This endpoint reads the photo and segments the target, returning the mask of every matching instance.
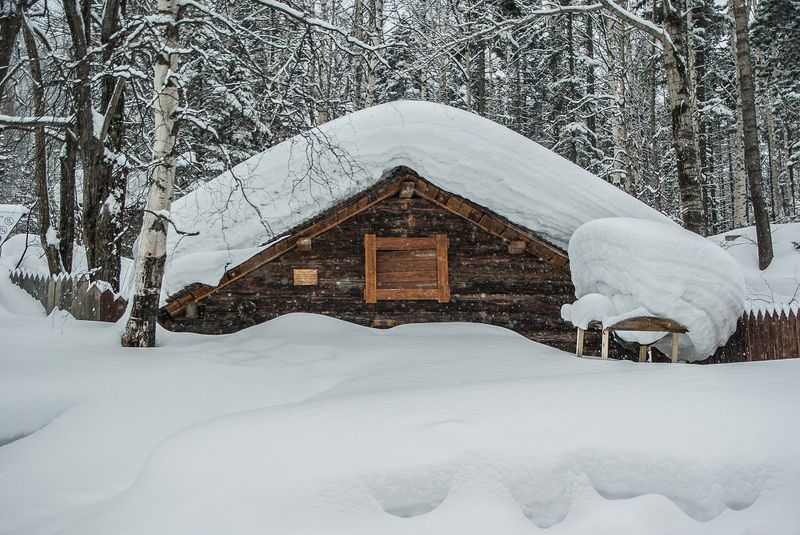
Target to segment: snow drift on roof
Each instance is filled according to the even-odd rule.
[[[744,307],[744,278],[735,260],[712,242],[677,225],[631,218],[605,218],[591,221],[578,229],[568,244],[572,279],[579,302],[562,307],[562,318],[585,329],[589,320],[601,320],[605,326],[631,316],[659,316],[677,321],[688,329],[687,336],[681,336],[681,359],[698,360],[710,355],[733,334]],[[623,334],[623,338],[642,343],[651,343],[661,336],[644,341],[641,334]]]
[[[169,232],[166,291],[171,294],[194,282],[216,284],[226,269],[240,263],[291,228],[380,180],[398,166],[407,166],[441,188],[474,201],[531,230],[564,249],[574,231],[585,222],[596,218],[625,215],[665,222],[669,219],[590,173],[523,136],[477,115],[439,104],[417,101],[401,101],[368,108],[325,124],[310,133],[294,137],[246,161],[173,203],[172,217],[179,231],[200,233],[195,237]]]

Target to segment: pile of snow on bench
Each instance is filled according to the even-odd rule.
[[[562,307],[562,318],[585,330],[591,320],[599,320],[607,327],[625,318],[640,316],[656,316],[674,320],[688,328],[687,336],[681,336],[681,359],[700,360],[714,353],[736,330],[737,321],[744,310],[744,279],[737,262],[714,243],[677,225],[634,218],[617,217],[596,219],[579,227],[568,242],[572,278],[578,300]],[[655,342],[662,334],[640,333],[618,333],[626,340],[647,344]]]

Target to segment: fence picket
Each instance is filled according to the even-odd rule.
[[[66,275],[44,277],[19,270],[14,270],[10,275],[11,281],[41,303],[49,315],[57,307],[72,314],[78,320],[97,320],[111,322],[117,321],[124,313],[128,302],[120,296],[116,296],[109,290],[101,291],[99,287],[85,279],[76,279]]]

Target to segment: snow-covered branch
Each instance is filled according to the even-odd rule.
[[[664,45],[675,48],[672,39],[666,31],[662,28],[650,21],[638,16],[625,8],[619,5],[612,0],[600,0],[601,5],[617,18],[652,36]]]
[[[0,115],[0,128],[30,128],[38,126],[63,127],[71,125],[74,121],[74,117],[42,116],[20,116]]]
[[[391,43],[376,45],[369,44],[351,35],[351,32],[305,12],[294,8],[282,2],[275,0],[255,0],[255,2],[271,8],[291,18],[321,30],[337,34],[346,41],[361,49],[371,52],[376,52],[395,45]]]

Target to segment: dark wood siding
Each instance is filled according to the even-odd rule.
[[[314,239],[310,251],[292,250],[199,302],[198,317],[191,320],[182,315],[174,318],[173,330],[214,334],[229,333],[292,312],[310,312],[328,315],[368,326],[420,322],[460,321],[490,323],[512,329],[534,340],[570,350],[574,348],[574,330],[559,318],[561,304],[575,300],[568,267],[553,267],[528,252],[513,255],[508,252],[508,243],[486,232],[464,219],[448,212],[421,198],[402,199],[392,196]],[[364,302],[364,235],[369,233],[389,237],[423,237],[445,234],[449,237],[449,268],[450,302],[422,301],[380,301],[371,305]],[[297,268],[318,269],[318,286],[294,286],[292,271]]]

